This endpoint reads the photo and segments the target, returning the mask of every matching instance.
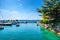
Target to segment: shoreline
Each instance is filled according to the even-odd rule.
[[[50,27],[49,27],[46,25],[42,23],[38,23],[39,26],[52,32],[60,36],[60,32],[56,32],[55,30]]]

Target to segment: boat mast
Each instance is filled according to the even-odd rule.
[[[0,14],[3,20],[3,16],[0,10]]]

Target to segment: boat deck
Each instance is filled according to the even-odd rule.
[[[12,23],[8,22],[6,23],[0,23],[0,25],[12,25]]]

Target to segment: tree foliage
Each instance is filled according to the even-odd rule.
[[[47,19],[50,20],[60,21],[60,17],[59,19],[60,15],[60,0],[44,0],[44,4],[41,9],[40,9],[37,11],[43,14],[42,17],[43,15],[43,20]]]

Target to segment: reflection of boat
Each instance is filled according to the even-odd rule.
[[[39,22],[37,22],[37,26],[39,26]]]
[[[17,27],[18,25],[19,27],[20,23],[17,19],[16,24]]]
[[[0,30],[3,29],[5,28],[2,26],[0,26]]]

